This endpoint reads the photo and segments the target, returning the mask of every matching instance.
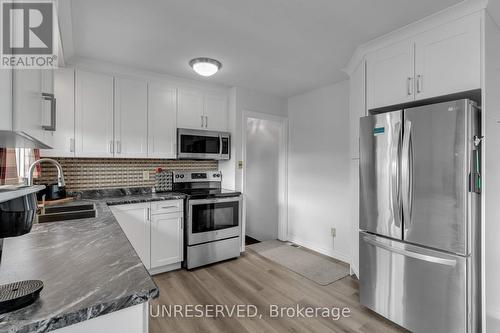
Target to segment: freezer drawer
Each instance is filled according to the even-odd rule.
[[[470,312],[470,286],[467,279],[467,271],[470,266],[470,258],[452,255],[360,232],[359,236],[360,252],[360,300],[362,304],[414,333],[448,333],[471,332],[469,316]]]
[[[398,239],[402,239],[402,227],[400,185],[400,165],[399,158],[402,140],[402,111],[396,111],[383,114],[364,117],[360,119],[360,214],[359,225],[360,229]]]

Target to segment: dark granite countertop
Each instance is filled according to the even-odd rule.
[[[79,200],[73,203],[91,202],[96,204],[97,218],[82,219],[40,224],[35,224],[29,234],[14,238],[5,239],[0,268],[0,284],[29,279],[42,280],[44,287],[38,300],[30,306],[8,313],[0,315],[0,332],[47,332],[145,302],[158,296],[159,291],[109,209],[108,204],[123,204],[184,198],[184,194],[174,193],[165,193],[153,194],[146,191],[99,191],[79,193]]]

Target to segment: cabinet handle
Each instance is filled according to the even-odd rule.
[[[47,101],[50,101],[51,105],[51,118],[50,125],[43,125],[42,128],[47,131],[56,131],[56,99],[54,95],[55,94],[47,93],[42,93],[42,98]]]
[[[164,209],[175,208],[179,207],[176,205],[169,205],[171,206],[166,206],[160,207],[160,209]]]
[[[70,152],[73,152],[71,153],[75,152],[75,140],[74,138],[70,138]]]
[[[407,80],[407,94],[408,96],[412,96],[413,94],[413,79],[412,77],[408,77]]]
[[[205,116],[205,127],[208,128],[208,116]]]
[[[423,80],[423,76],[421,75],[417,75],[417,93],[421,93],[422,92]]]
[[[117,140],[117,154],[121,154],[121,141],[119,140]]]
[[[204,122],[203,115],[200,116],[201,120],[201,127],[204,127]]]
[[[114,151],[114,141],[112,140],[110,140],[109,149],[111,154],[112,153],[113,155]]]

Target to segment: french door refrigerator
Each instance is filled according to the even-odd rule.
[[[394,322],[414,332],[432,333],[447,332],[478,332],[480,305],[479,296],[480,230],[480,110],[471,100],[459,100],[363,117],[360,121],[360,185],[359,256],[360,300],[362,304]]]

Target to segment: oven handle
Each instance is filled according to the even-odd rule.
[[[240,196],[234,197],[221,198],[205,199],[188,200],[189,207],[190,206],[191,206],[199,204],[221,203],[230,202],[237,202],[241,203],[242,199],[240,194]]]

